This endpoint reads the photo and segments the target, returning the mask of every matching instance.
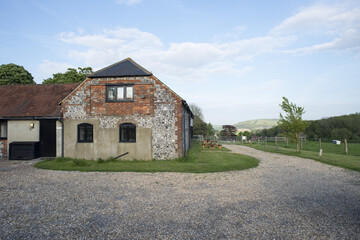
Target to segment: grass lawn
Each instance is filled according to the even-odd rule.
[[[277,151],[275,145],[269,144],[266,147],[263,145],[258,146],[257,144],[247,144],[246,146],[252,147],[264,151],[278,153],[283,154],[305,158],[311,159],[327,164],[357,171],[360,171],[360,157],[353,155],[348,155],[335,153],[328,151],[326,153],[325,149],[322,155],[323,156],[319,156],[319,149],[315,150],[302,150],[298,154],[295,149],[289,148],[279,147]],[[335,150],[336,150],[337,145],[332,144]],[[332,149],[329,145],[327,149]]]
[[[322,148],[324,153],[326,153],[345,154],[345,145],[343,141],[342,141],[340,145],[337,145],[330,142],[322,142],[321,148]],[[303,144],[303,150],[318,152],[319,152],[319,142],[317,141],[304,141]],[[360,156],[360,143],[348,143],[348,153],[349,155]],[[294,143],[289,142],[288,144],[288,148],[295,149],[296,149],[296,144]],[[278,142],[278,146],[283,148],[287,148],[286,146],[286,142]],[[268,147],[269,146],[275,146],[275,142],[273,141],[271,142],[267,142]],[[263,141],[260,145],[264,145]]]
[[[223,148],[219,151],[218,149],[202,149],[199,143],[195,142],[188,153],[187,157],[174,160],[133,161],[124,161],[112,159],[106,160],[85,160],[65,158],[61,158],[49,159],[36,163],[35,167],[43,169],[90,172],[95,171],[122,172],[177,172],[198,173],[221,172],[227,171],[242,170],[258,166],[259,162],[258,160],[252,157],[238,154],[230,153],[228,149]]]

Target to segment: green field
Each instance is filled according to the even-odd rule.
[[[342,141],[340,145],[338,145],[327,142],[322,142],[321,145],[322,150],[323,148],[323,153],[345,154],[345,145]],[[302,147],[303,150],[312,151],[319,153],[319,142],[317,141],[305,141],[302,143],[303,149]],[[360,143],[348,143],[348,155],[360,156]],[[294,143],[289,142],[288,144],[288,148],[292,149],[296,149],[296,144]],[[283,148],[287,148],[286,142],[278,142],[278,146]],[[273,142],[267,142],[268,147],[269,146],[274,146],[275,148],[275,142],[271,141]],[[266,145],[265,144],[264,142],[260,142],[261,147],[262,146]],[[257,146],[257,143],[253,143],[256,144]]]
[[[360,171],[360,143],[355,144],[355,143],[348,144],[349,152],[346,156],[344,149],[344,145],[337,145],[330,143],[322,143],[323,154],[319,157],[319,144],[315,142],[308,141],[303,143],[303,148],[300,153],[296,152],[296,145],[290,142],[288,149],[285,142],[280,142],[277,150],[274,142],[268,142],[266,145],[263,141],[259,146],[257,143],[250,144],[246,144],[246,146],[252,147],[260,150],[294,156],[311,159],[327,164],[357,171]]]
[[[133,161],[122,161],[113,159],[105,160],[100,159],[96,161],[92,160],[87,160],[64,158],[58,158],[45,160],[35,164],[35,167],[43,169],[90,172],[96,171],[119,172],[179,172],[198,173],[221,172],[227,171],[242,170],[258,166],[259,161],[255,158],[239,154],[229,153],[228,149],[224,148],[220,151],[216,149],[202,149],[200,143],[194,143],[187,157],[174,160]]]

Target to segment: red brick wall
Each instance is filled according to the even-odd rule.
[[[95,85],[91,86],[91,90],[90,109],[91,110],[90,115],[94,115],[96,116],[100,115],[107,116],[128,115],[139,114],[154,114],[154,101],[153,92],[154,90],[152,85],[144,84],[135,84],[134,87],[134,101],[124,102],[106,102],[106,85]]]

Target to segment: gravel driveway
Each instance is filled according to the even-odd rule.
[[[33,167],[33,162],[0,162],[0,239],[188,239],[356,239],[360,239],[360,173],[326,165],[310,160],[276,154],[266,153],[246,147],[228,145],[232,151],[253,156],[261,160],[260,166],[251,170],[206,174],[162,173],[87,173],[40,170]]]

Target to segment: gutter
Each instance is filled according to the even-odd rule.
[[[59,121],[63,118],[61,117],[0,117],[0,120],[59,120]]]
[[[64,123],[62,118],[59,118],[59,120],[61,123],[62,128],[61,133],[62,137],[61,135],[61,157],[64,158]]]

